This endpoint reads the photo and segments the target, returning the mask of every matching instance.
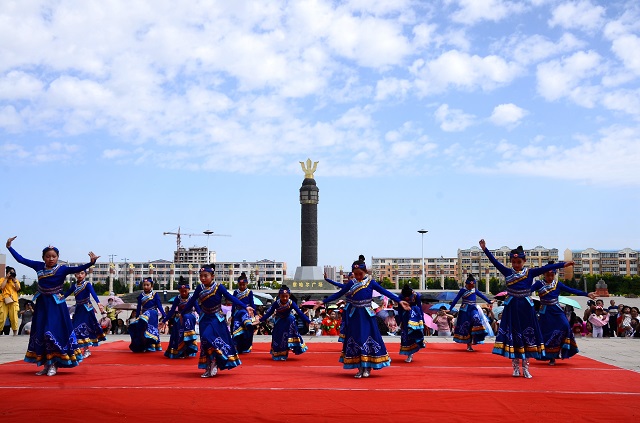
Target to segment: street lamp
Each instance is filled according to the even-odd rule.
[[[417,232],[421,234],[422,255],[421,262],[421,273],[420,288],[419,288],[421,291],[425,289],[425,280],[424,259],[424,234],[428,232],[427,230],[422,229],[417,231]]]

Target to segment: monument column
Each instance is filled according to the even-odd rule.
[[[314,173],[317,167],[318,162],[313,162],[309,159],[305,162],[300,163],[305,174],[305,178],[299,191],[299,196],[301,207],[301,266],[296,269],[294,281],[299,282],[293,286],[297,288],[306,288],[321,289],[325,288],[323,271],[318,265],[318,224],[317,207],[319,200],[319,191],[314,178]]]

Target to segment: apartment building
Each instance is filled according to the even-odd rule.
[[[460,282],[466,280],[468,274],[473,274],[476,278],[489,279],[493,278],[504,279],[479,247],[475,246],[468,249],[458,249],[458,261],[457,278]],[[551,261],[558,262],[558,249],[553,248],[551,249],[540,246],[530,249],[524,249],[528,267],[539,267],[544,265]],[[510,268],[509,257],[512,247],[505,246],[490,251],[500,263]],[[559,270],[559,278],[564,280],[564,269]]]
[[[572,267],[565,268],[565,274],[567,279],[579,278],[587,274],[609,274],[623,276],[631,276],[638,275],[638,251],[630,248],[625,248],[621,250],[597,250],[592,248],[588,248],[583,250],[573,250],[567,249],[564,253],[564,261],[574,261],[575,265]]]
[[[394,282],[397,288],[401,288],[401,281],[413,278],[421,279],[422,271],[424,267],[426,285],[426,279],[440,279],[443,288],[445,278],[456,278],[457,258],[446,258],[442,256],[433,258],[424,258],[424,263],[421,258],[381,257],[373,257],[371,263],[371,270],[374,276],[378,280],[383,280],[385,277]]]

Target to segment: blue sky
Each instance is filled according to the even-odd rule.
[[[58,245],[63,260],[82,261],[90,249],[106,259],[142,261],[171,258],[176,239],[162,232],[199,233],[206,229],[232,237],[210,237],[209,245],[220,261],[273,259],[287,262],[291,276],[300,262],[300,207],[297,193],[304,177],[299,161],[320,161],[315,176],[319,189],[319,265],[348,266],[358,255],[420,257],[422,228],[430,231],[424,238],[425,256],[451,256],[485,238],[489,247],[514,246],[558,248],[638,249],[640,73],[640,8],[637,1],[467,0],[417,1],[401,0],[196,2],[61,1],[4,1],[0,3],[0,164],[4,195],[0,204],[3,239],[18,235],[13,247],[26,257],[37,259],[44,245]],[[184,237],[183,246],[206,246],[206,237]],[[19,275],[33,273],[20,267]]]

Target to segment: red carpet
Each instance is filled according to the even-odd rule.
[[[203,418],[219,421],[301,422],[311,418],[314,422],[337,421],[397,422],[407,418],[413,421],[496,421],[500,419],[538,422],[546,420],[599,421],[615,417],[635,421],[640,415],[640,374],[578,356],[552,367],[540,362],[532,362],[533,379],[512,378],[510,360],[489,353],[493,345],[478,345],[475,353],[467,353],[462,345],[435,343],[415,355],[413,363],[407,364],[397,352],[399,344],[388,344],[393,363],[391,367],[373,372],[369,379],[354,379],[355,370],[343,370],[338,360],[341,343],[310,343],[308,352],[300,356],[291,356],[287,362],[273,362],[269,354],[269,343],[255,344],[252,354],[242,356],[243,363],[239,368],[219,372],[215,378],[202,379],[195,359],[169,360],[160,353],[131,354],[127,342],[114,342],[92,349],[93,355],[75,369],[61,369],[55,377],[35,376],[36,366],[23,362],[0,365],[2,402],[0,415],[7,421],[42,419],[73,422],[168,421],[193,422]]]

